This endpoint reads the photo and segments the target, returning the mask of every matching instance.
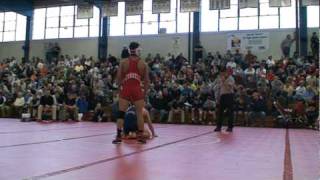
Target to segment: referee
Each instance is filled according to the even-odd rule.
[[[226,117],[228,118],[228,127],[226,131],[228,132],[232,132],[233,126],[233,117],[234,113],[233,112],[234,100],[234,96],[235,80],[225,68],[223,69],[222,69],[219,76],[216,80],[214,87],[215,92],[216,96],[216,100],[218,104],[218,111],[217,126],[215,130],[213,131],[218,132],[222,131],[221,130],[222,125],[223,121],[223,118]]]

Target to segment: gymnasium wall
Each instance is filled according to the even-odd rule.
[[[120,56],[123,46],[128,45],[132,41],[137,41],[141,43],[142,47],[142,56],[146,56],[148,52],[153,54],[158,53],[165,55],[169,52],[175,53],[182,52],[186,58],[188,55],[188,34],[170,34],[166,35],[151,35],[137,36],[115,37],[109,37],[109,53],[110,53],[116,56]],[[63,54],[75,55],[79,55],[83,54],[97,58],[98,50],[98,38],[85,38],[83,39],[64,39],[42,40],[35,40],[31,42],[31,49],[30,56],[37,56],[43,58],[45,57],[46,47],[49,42],[58,42],[61,48]],[[201,33],[201,42],[206,52],[217,52],[215,51],[225,52],[227,47],[227,36],[230,32]],[[256,54],[260,59],[266,58],[269,55],[273,55],[276,59],[281,56],[280,44],[287,34],[292,34],[295,29],[278,29],[276,30],[265,30],[262,32],[269,32],[270,38],[269,43],[270,45],[268,50],[262,53]],[[19,58],[23,57],[23,49],[22,51],[23,42],[9,42],[5,43],[0,43],[0,59],[13,56]],[[179,45],[178,49],[173,45],[174,39],[179,39]],[[312,33],[318,29],[309,29],[308,33],[309,39]],[[291,54],[295,50],[295,46],[293,44]]]

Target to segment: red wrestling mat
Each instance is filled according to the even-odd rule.
[[[21,123],[17,120],[3,119],[0,122],[0,156],[1,160],[0,179],[27,179],[90,180],[190,180],[278,180],[284,179],[285,170],[286,130],[282,129],[247,128],[235,127],[233,134],[222,133],[222,134],[212,132],[212,126],[166,125],[155,125],[159,137],[149,141],[146,145],[139,145],[133,140],[126,140],[122,145],[115,145],[111,144],[114,134],[115,124],[109,123],[94,123],[84,122],[72,124],[60,123],[46,124],[32,123]],[[293,179],[318,179],[319,173],[319,136],[315,131],[303,130],[289,130],[288,138],[290,142],[291,151],[290,155],[293,172]]]

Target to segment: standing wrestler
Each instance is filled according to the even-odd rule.
[[[138,143],[145,144],[146,140],[143,135],[144,129],[143,109],[145,105],[144,100],[146,94],[149,86],[149,81],[148,70],[147,66],[144,61],[141,60],[139,56],[140,54],[139,44],[135,42],[131,42],[129,47],[130,55],[129,57],[121,61],[117,74],[117,82],[120,88],[119,103],[119,111],[117,121],[117,134],[116,138],[111,142],[114,144],[119,144],[122,142],[121,138],[124,120],[125,113],[130,103],[136,106],[136,111],[138,123],[138,128],[137,139]],[[140,86],[143,82],[143,88]]]

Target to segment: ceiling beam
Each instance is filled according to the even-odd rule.
[[[27,16],[32,16],[33,6],[33,4],[31,0],[0,0],[0,11],[11,11]]]

